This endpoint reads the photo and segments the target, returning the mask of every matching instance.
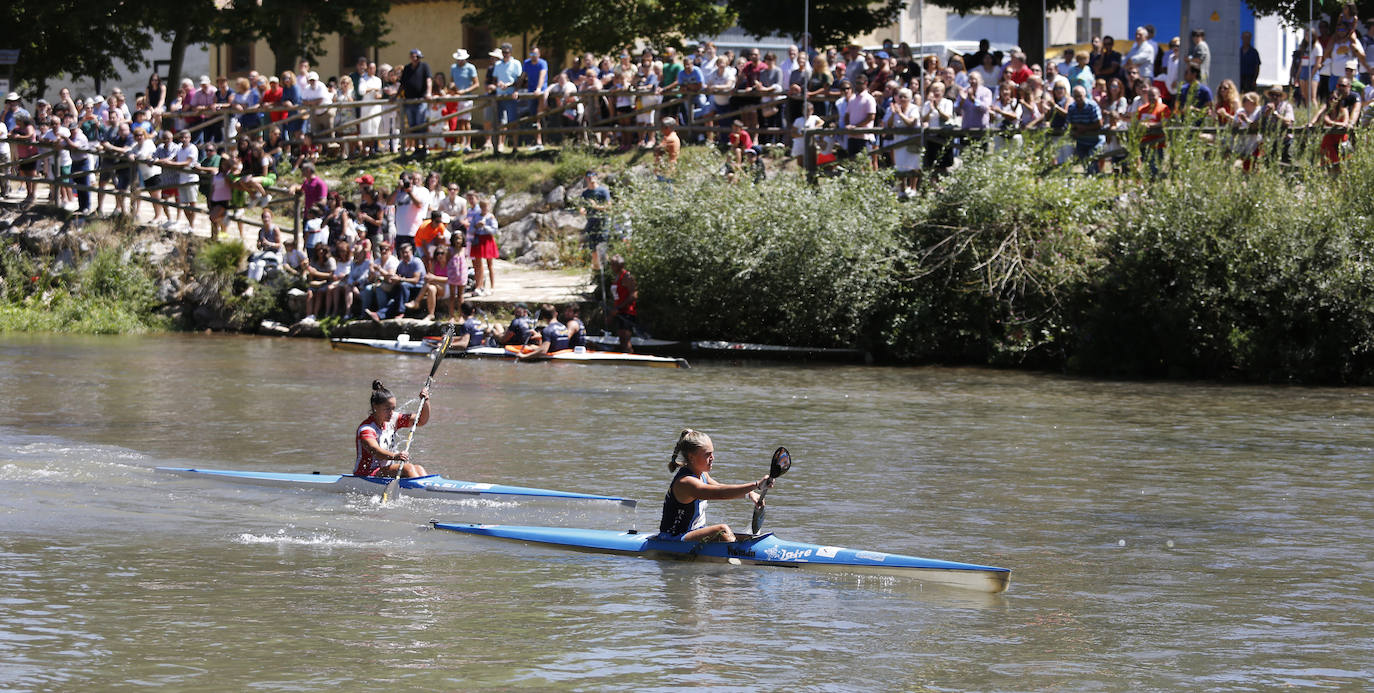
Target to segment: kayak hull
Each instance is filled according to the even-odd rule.
[[[660,538],[655,534],[567,528],[433,522],[437,529],[552,546],[578,551],[632,556],[662,560],[688,560],[792,568],[815,572],[867,575],[917,579],[921,581],[992,593],[1005,592],[1010,580],[1010,569],[783,540],[770,533],[740,537],[738,541],[699,543]]]
[[[552,352],[532,360],[601,365],[625,365],[676,368],[686,368],[690,365],[685,359],[641,354],[601,351],[578,351],[569,349]],[[426,340],[416,341],[348,338],[333,338],[330,347],[338,351],[382,352],[412,355],[431,355],[436,342]],[[491,347],[484,346],[449,352],[448,358],[481,358],[511,360],[517,359],[524,349],[515,346]]]
[[[156,467],[157,471],[195,478],[206,478],[227,482],[261,486],[293,488],[312,488],[344,493],[380,494],[391,481],[391,477],[362,477],[349,474],[310,474],[162,467]],[[469,499],[476,497],[510,497],[543,498],[610,502],[633,508],[638,501],[623,498],[536,488],[453,480],[437,475],[402,479],[399,483],[399,494],[411,497]]]
[[[635,337],[631,341],[634,352],[665,356],[737,360],[772,360],[859,363],[873,363],[872,353],[859,349],[773,345],[715,340],[678,341]],[[619,348],[619,338],[613,335],[587,336],[588,349],[611,350]]]

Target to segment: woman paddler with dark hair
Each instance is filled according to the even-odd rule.
[[[685,428],[680,434],[667,469],[676,473],[665,496],[659,536],[692,542],[718,540],[728,542],[736,541],[736,537],[727,524],[705,525],[705,512],[707,501],[747,497],[757,505],[762,505],[762,500],[757,492],[772,486],[772,479],[766,475],[757,482],[741,484],[719,484],[709,474],[714,458],[714,449],[711,439],[705,433]]]
[[[412,414],[397,414],[397,402],[395,396],[378,380],[374,380],[372,386],[369,417],[361,423],[356,432],[356,446],[357,456],[354,474],[360,476],[372,476],[395,477],[399,471],[403,478],[426,476],[426,470],[422,466],[408,462],[408,453],[398,449],[396,432],[414,425],[422,426],[427,423],[430,413],[427,387],[421,391],[422,405],[417,422]]]

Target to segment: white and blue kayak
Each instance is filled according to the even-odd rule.
[[[391,481],[392,477],[366,477],[349,474],[286,473],[166,467],[156,467],[158,471],[190,477],[261,486],[320,489],[334,492],[372,494],[380,494]],[[515,497],[561,499],[611,502],[632,508],[636,506],[637,501],[623,498],[546,489],[464,481],[446,479],[438,475],[400,479],[399,493],[408,497],[468,499],[475,497]]]
[[[590,351],[583,349],[566,349],[548,353],[531,360],[592,365],[626,365],[677,368],[688,368],[690,364],[684,359],[644,354],[603,351]],[[439,342],[432,337],[413,341],[405,334],[393,340],[352,338],[334,338],[330,340],[332,349],[343,351],[365,351],[420,355],[431,355]],[[453,350],[446,355],[450,358],[477,358],[515,360],[523,354],[532,351],[535,347],[508,346],[500,347],[477,346],[462,350]]]
[[[993,593],[1005,591],[1009,585],[1010,569],[1004,568],[781,540],[770,532],[757,535],[739,535],[736,542],[687,542],[671,539],[660,539],[657,534],[571,528],[432,522],[437,529],[547,545],[584,552],[617,554],[655,559],[688,560],[794,568],[812,571],[912,578],[922,581]]]

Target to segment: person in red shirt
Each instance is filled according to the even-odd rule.
[[[396,397],[377,380],[373,380],[370,402],[371,414],[358,427],[355,438],[356,458],[354,474],[358,476],[376,476],[393,477],[397,475],[407,478],[426,476],[426,470],[422,466],[409,462],[408,452],[398,449],[397,433],[403,429],[427,424],[430,415],[429,392],[427,387],[420,391],[422,404],[417,422],[413,415],[396,413],[397,404]]]
[[[1156,87],[1150,87],[1146,90],[1144,102],[1137,110],[1136,119],[1146,129],[1140,140],[1142,157],[1150,168],[1152,177],[1157,177],[1167,142],[1166,136],[1163,131],[1163,124],[1172,114],[1170,107],[1162,101],[1160,89]]]
[[[268,80],[268,89],[262,94],[260,102],[264,108],[274,107],[282,101],[283,90],[278,77],[272,75]],[[277,122],[284,119],[288,115],[284,112],[278,113],[273,111],[268,118],[273,122]]]
[[[631,339],[637,326],[637,284],[633,276],[626,270],[623,256],[618,254],[611,257],[608,262],[614,280],[611,288],[613,303],[610,319],[613,321],[618,334],[621,352],[632,353]]]

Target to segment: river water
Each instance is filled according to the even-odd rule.
[[[989,370],[699,363],[686,370],[448,361],[434,387],[433,421],[414,438],[413,456],[446,477],[628,496],[643,501],[637,512],[588,503],[401,500],[383,507],[372,497],[239,486],[154,472],[157,465],[284,471],[347,471],[373,377],[412,398],[430,363],[415,357],[332,352],[319,341],[194,335],[118,338],[0,336],[0,386],[10,410],[0,428],[0,690],[16,690],[450,690],[482,687],[651,690],[693,686],[777,690],[1251,690],[1283,687],[1360,688],[1374,681],[1374,477],[1371,472],[1374,390],[1095,381]],[[757,479],[777,444],[790,447],[795,465],[769,495],[768,527],[785,538],[1010,567],[1013,581],[1004,595],[757,567],[660,562],[560,551],[428,529],[429,519],[654,529],[675,433],[685,425],[711,433],[717,451],[715,477],[729,483]],[[747,527],[747,502],[713,502],[711,517]]]

